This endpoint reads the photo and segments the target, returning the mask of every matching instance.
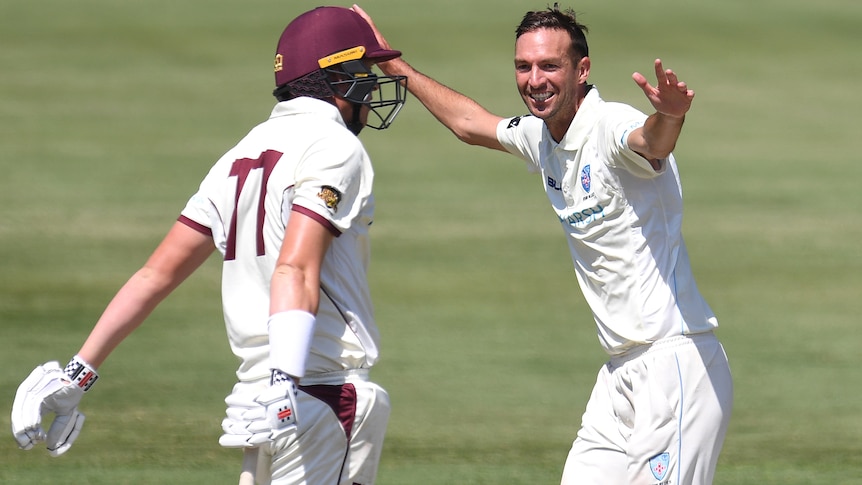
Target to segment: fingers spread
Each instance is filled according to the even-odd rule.
[[[659,59],[655,59],[654,64],[656,77],[659,83],[660,84],[665,83],[667,80],[665,71],[663,67],[662,61]]]

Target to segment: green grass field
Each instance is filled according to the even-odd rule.
[[[588,0],[571,3],[591,28],[592,79],[606,98],[649,108],[630,76],[637,69],[652,78],[652,60],[659,56],[698,92],[677,150],[686,196],[686,236],[700,287],[721,321],[719,333],[729,354],[736,384],[735,412],[716,476],[716,484],[862,484],[862,357],[858,327],[862,306],[862,158],[859,154],[862,60],[858,51],[862,4],[848,0],[783,0],[700,2],[647,0],[638,2]],[[0,396],[0,431],[7,433],[15,388],[36,364],[73,355],[110,297],[156,246],[212,162],[271,110],[271,56],[284,24],[318,1],[45,1],[0,3]],[[374,378],[389,390],[394,405],[378,484],[556,484],[598,368],[604,361],[589,313],[578,290],[563,239],[536,180],[512,157],[460,144],[410,98],[392,129],[361,135],[375,161],[377,203],[371,283],[385,348]],[[82,435],[69,453],[55,460],[42,450],[19,451],[10,435],[0,441],[0,484],[234,484],[239,473],[240,454],[218,447],[224,397],[232,385],[235,363],[225,340],[219,297],[219,264],[215,258],[181,288],[100,369],[103,378],[80,406],[88,417]],[[515,90],[511,64],[514,28],[526,10],[543,8],[547,3],[510,0],[412,2],[369,0],[363,5],[391,41],[416,67],[476,99],[501,116],[525,112]]]

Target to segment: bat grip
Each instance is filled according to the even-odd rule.
[[[259,454],[259,450],[258,446],[253,448],[244,448],[244,452],[242,465],[242,469],[239,480],[239,485],[255,485],[255,476]]]

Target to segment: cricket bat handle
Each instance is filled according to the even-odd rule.
[[[242,465],[242,469],[239,480],[239,485],[255,485],[255,476],[259,452],[258,446],[253,448],[244,448],[244,452]]]

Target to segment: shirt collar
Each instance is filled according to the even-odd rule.
[[[599,113],[599,107],[602,101],[598,93],[598,89],[590,84],[589,89],[565,135],[558,145],[561,149],[568,150],[578,150],[583,146],[594,126]],[[548,140],[552,140],[549,132],[547,126],[544,127]]]
[[[324,116],[333,120],[346,127],[346,125],[337,107],[330,103],[319,99],[308,97],[298,97],[289,100],[280,102],[275,105],[270,116],[270,119],[283,116],[304,114],[308,114],[312,113]]]

